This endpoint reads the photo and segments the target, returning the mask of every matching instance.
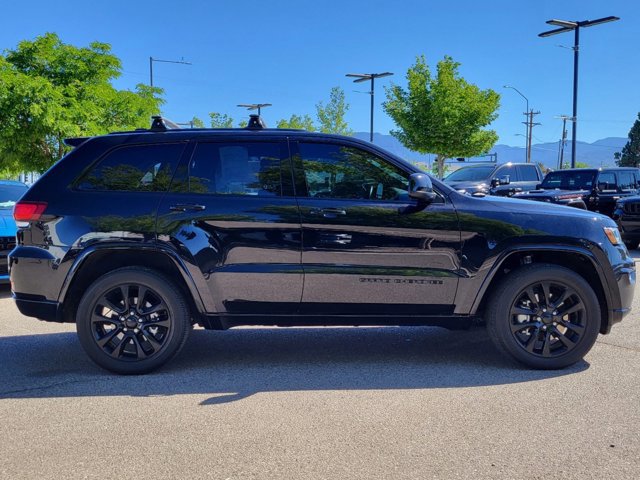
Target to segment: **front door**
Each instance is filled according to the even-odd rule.
[[[428,207],[421,207],[407,195],[408,172],[374,151],[360,147],[309,140],[292,143],[292,148],[303,235],[302,261],[305,274],[305,281],[301,311],[307,313],[349,315],[437,315],[451,313],[458,283],[460,236],[456,212],[443,194]]]

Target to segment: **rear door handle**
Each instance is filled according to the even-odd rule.
[[[205,210],[206,207],[204,205],[194,204],[177,204],[169,207],[171,211],[183,212],[192,211],[201,211]]]

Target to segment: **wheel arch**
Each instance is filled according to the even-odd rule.
[[[84,251],[75,260],[67,275],[58,300],[62,308],[62,322],[73,323],[80,300],[84,292],[96,279],[113,270],[127,266],[137,266],[153,270],[173,280],[175,284],[182,292],[195,322],[206,312],[206,307],[195,281],[184,263],[175,253],[156,248],[132,248],[128,246],[105,246],[91,248]]]
[[[601,267],[597,260],[590,251],[575,249],[560,249],[556,247],[542,248],[538,247],[533,249],[515,249],[504,253],[501,259],[497,261],[494,267],[487,276],[472,306],[472,314],[481,316],[485,310],[487,302],[492,293],[494,287],[508,274],[524,265],[535,263],[541,263],[552,264],[568,268],[577,273],[588,282],[593,289],[600,305],[601,317],[600,333],[608,333],[610,326],[609,312],[613,303],[607,287],[607,282]]]

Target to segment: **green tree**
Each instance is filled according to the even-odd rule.
[[[115,89],[111,82],[120,75],[121,62],[112,52],[109,44],[94,42],[87,47],[78,47],[63,43],[56,34],[48,33],[31,41],[21,41],[15,50],[7,50],[0,57],[0,171],[5,174],[13,174],[23,171],[45,171],[69,150],[63,143],[64,138],[100,135],[116,130],[129,130],[149,126],[150,116],[160,110],[162,90],[139,84],[134,91]]]
[[[406,90],[402,87],[394,84],[385,89],[387,99],[382,106],[399,128],[391,133],[409,149],[422,153],[437,153],[438,175],[442,177],[445,158],[477,156],[486,153],[499,138],[494,130],[482,130],[497,117],[496,111],[499,106],[499,94],[490,89],[482,90],[460,77],[458,71],[459,64],[447,56],[437,64],[437,77],[432,76],[424,56],[419,56],[413,66],[409,68],[406,75],[408,86]]]
[[[331,89],[329,102],[325,105],[323,101],[316,104],[316,112],[319,125],[318,130],[324,133],[329,133],[345,135],[352,135],[353,131],[349,127],[344,117],[350,106],[346,103],[344,91],[339,87],[334,87]]]
[[[222,114],[217,112],[209,112],[211,128],[233,128],[233,124],[234,120],[226,114]]]
[[[196,116],[193,116],[191,123],[194,129],[195,128],[205,128],[205,124],[203,120]]]
[[[625,166],[636,167],[640,166],[640,112],[628,134],[628,141],[623,148],[621,152],[616,152],[615,158],[617,166]]]
[[[309,115],[305,115],[301,116],[293,114],[289,120],[282,119],[276,124],[277,128],[282,128],[301,129],[309,131],[315,131],[315,127],[312,119]]]

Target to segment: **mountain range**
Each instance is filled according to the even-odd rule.
[[[576,141],[576,161],[585,163],[591,167],[615,166],[614,153],[620,151],[629,139],[620,137],[608,137],[591,143]],[[374,143],[379,146],[409,161],[425,163],[429,165],[435,160],[435,154],[421,154],[405,148],[394,136],[374,133]],[[532,162],[540,162],[549,168],[558,168],[559,142],[552,143],[540,143],[532,145],[531,156]],[[488,152],[497,154],[497,163],[516,162],[522,162],[526,161],[525,147],[517,147],[501,144],[497,144]],[[571,141],[567,140],[564,152],[563,163],[569,163],[571,159]],[[369,132],[357,132],[353,135],[358,139],[369,140]],[[468,160],[473,161],[488,161],[491,157],[476,157]]]

